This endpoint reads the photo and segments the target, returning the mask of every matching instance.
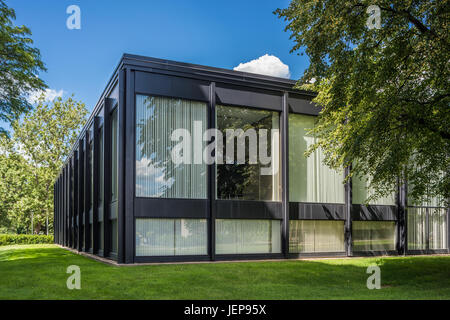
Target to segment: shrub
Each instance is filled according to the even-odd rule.
[[[11,234],[0,234],[0,246],[4,245],[27,244],[46,244],[53,243],[54,241],[53,235],[31,235],[21,234],[17,235]]]

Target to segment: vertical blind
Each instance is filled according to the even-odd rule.
[[[258,253],[281,253],[281,225],[280,220],[261,220],[239,219],[216,219],[216,254],[235,254]]]
[[[443,208],[428,208],[429,218],[429,243],[430,249],[447,249],[448,245],[447,238],[447,223],[446,210]]]
[[[426,250],[426,208],[407,208],[407,235],[408,241],[407,246],[408,250]]]
[[[207,110],[206,103],[171,98],[137,95],[136,100],[136,197],[188,198],[205,199],[207,191],[207,167],[203,160],[198,164],[194,164],[194,122],[201,123],[201,134],[206,130],[207,120]],[[183,148],[192,148],[190,163],[175,164],[172,160],[171,152],[180,141],[171,141],[172,132],[177,129],[186,129],[191,135],[191,141],[183,141]],[[202,141],[202,151],[205,145]]]
[[[136,256],[163,256],[186,255],[207,255],[207,228],[206,219],[166,219],[140,218],[136,220]]]
[[[396,225],[394,221],[353,221],[352,226],[353,251],[359,252],[368,251],[391,251],[396,249]]]
[[[314,220],[289,220],[289,252],[293,253],[306,252],[344,252],[344,221]]]
[[[290,201],[297,202],[339,203],[344,203],[344,198],[343,171],[339,172],[331,169],[322,162],[324,158],[323,152],[319,149],[313,152],[309,157],[305,157],[304,152],[312,145],[316,142],[315,137],[306,131],[315,127],[315,117],[306,115],[290,114],[289,117],[289,195]]]

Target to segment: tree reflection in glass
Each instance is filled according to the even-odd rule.
[[[261,168],[271,166],[261,164],[259,157],[256,164],[249,163],[249,138],[245,138],[245,163],[241,164],[237,163],[237,153],[236,138],[234,138],[234,163],[230,164],[218,164],[216,165],[217,183],[217,188],[216,192],[217,199],[261,200],[278,201],[280,196],[279,165],[279,138],[275,139],[271,138],[271,129],[279,130],[279,114],[276,112],[239,107],[235,107],[216,105],[216,125],[223,135],[223,155],[226,155],[227,137],[225,133],[226,129],[241,129],[245,132],[249,129],[254,129],[258,137],[261,129],[267,129],[267,150],[261,150],[271,158],[271,164],[276,166],[271,175],[261,175]],[[261,147],[260,143],[257,143],[259,149]]]
[[[171,133],[177,129],[185,129],[193,133],[194,120],[202,123],[202,133],[206,128],[206,118],[207,112],[206,103],[173,98],[158,97],[137,95],[136,100],[136,197],[190,198],[206,199],[207,183],[206,164],[194,164],[193,158],[190,164],[176,164],[172,162],[171,154],[173,149],[180,141],[171,141]]]

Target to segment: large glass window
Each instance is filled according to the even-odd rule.
[[[137,95],[136,100],[136,197],[190,198],[204,199],[207,195],[207,167],[202,158],[198,159],[198,152],[194,145],[195,141],[200,141],[201,150],[199,151],[201,155],[203,148],[202,136],[207,127],[207,103],[171,98]],[[173,132],[178,129],[184,129],[189,135],[189,139],[182,138],[178,141],[172,141],[171,137]],[[175,152],[185,158],[181,163],[174,163],[171,152]],[[182,151],[178,153],[180,147]]]
[[[280,220],[261,220],[239,219],[216,219],[216,254],[236,254],[259,253],[281,253],[281,224]]]
[[[408,250],[426,250],[426,208],[408,208],[407,221],[407,239],[408,243],[407,246]]]
[[[429,245],[430,249],[447,249],[448,245],[447,240],[447,223],[446,210],[443,208],[428,208],[429,218]]]
[[[206,219],[167,219],[141,218],[136,220],[136,256],[164,256],[187,255],[207,255],[207,228]]]
[[[216,192],[217,199],[263,200],[280,201],[280,173],[279,166],[280,162],[279,127],[279,113],[276,112],[239,107],[235,107],[216,105],[216,128],[223,134],[222,165],[217,159],[216,172],[217,177]]]
[[[118,117],[117,108],[112,112],[111,119],[111,202],[116,201],[118,196]]]
[[[344,252],[344,221],[318,220],[289,220],[290,227],[289,232],[289,252],[293,253],[304,252]]]
[[[356,176],[352,176],[352,204],[361,204],[365,203],[368,198],[369,197],[375,193],[369,186],[371,180],[363,176],[363,178]],[[378,198],[377,200],[368,202],[371,205],[396,205],[395,192],[389,196]]]
[[[344,189],[343,180],[344,176],[343,171],[339,172],[331,169],[323,163],[324,155],[320,149],[317,150],[308,157],[304,157],[304,152],[312,145],[316,142],[315,137],[307,132],[315,126],[316,117],[312,116],[293,114],[289,114],[289,200],[293,202],[307,202],[330,203],[344,203]]]
[[[393,221],[352,221],[352,227],[353,251],[357,252],[368,251],[392,251],[396,249],[396,223]]]

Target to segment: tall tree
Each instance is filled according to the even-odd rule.
[[[450,181],[450,103],[449,90],[450,86],[449,1],[402,0],[387,1],[343,0],[292,0],[288,8],[275,10],[276,14],[288,22],[286,27],[295,43],[292,52],[309,55],[310,64],[297,86],[318,91],[317,101],[322,107],[315,133],[319,139],[314,148],[323,148],[326,157],[325,163],[334,168],[352,165],[352,175],[371,176],[371,186],[375,191],[373,198],[387,195],[396,188],[398,178],[408,182],[408,190],[412,197],[421,201],[437,196],[445,201],[449,199]],[[377,10],[380,14],[380,26],[376,28]]]
[[[46,85],[37,75],[40,71],[46,70],[40,56],[40,51],[32,46],[34,41],[30,38],[31,33],[30,29],[25,26],[15,26],[12,21],[16,18],[15,11],[11,8],[7,7],[4,1],[0,0],[0,121],[9,123],[15,120],[21,115],[31,109],[31,106],[27,99],[28,94],[33,91],[45,89]],[[6,134],[5,129],[0,126],[0,134]]]
[[[30,113],[25,115],[22,120],[15,121],[12,125],[13,133],[11,139],[3,139],[0,148],[4,151],[0,153],[9,160],[6,161],[1,160],[0,168],[4,168],[2,173],[8,175],[8,179],[0,181],[0,189],[21,190],[17,195],[9,194],[9,201],[0,203],[0,211],[8,212],[9,224],[15,226],[21,219],[29,223],[33,223],[33,233],[39,233],[45,225],[47,233],[52,225],[53,199],[53,184],[65,159],[70,152],[70,148],[74,144],[81,129],[86,121],[87,111],[84,104],[70,97],[64,101],[59,97],[51,103],[47,103],[42,96],[37,105]]]

